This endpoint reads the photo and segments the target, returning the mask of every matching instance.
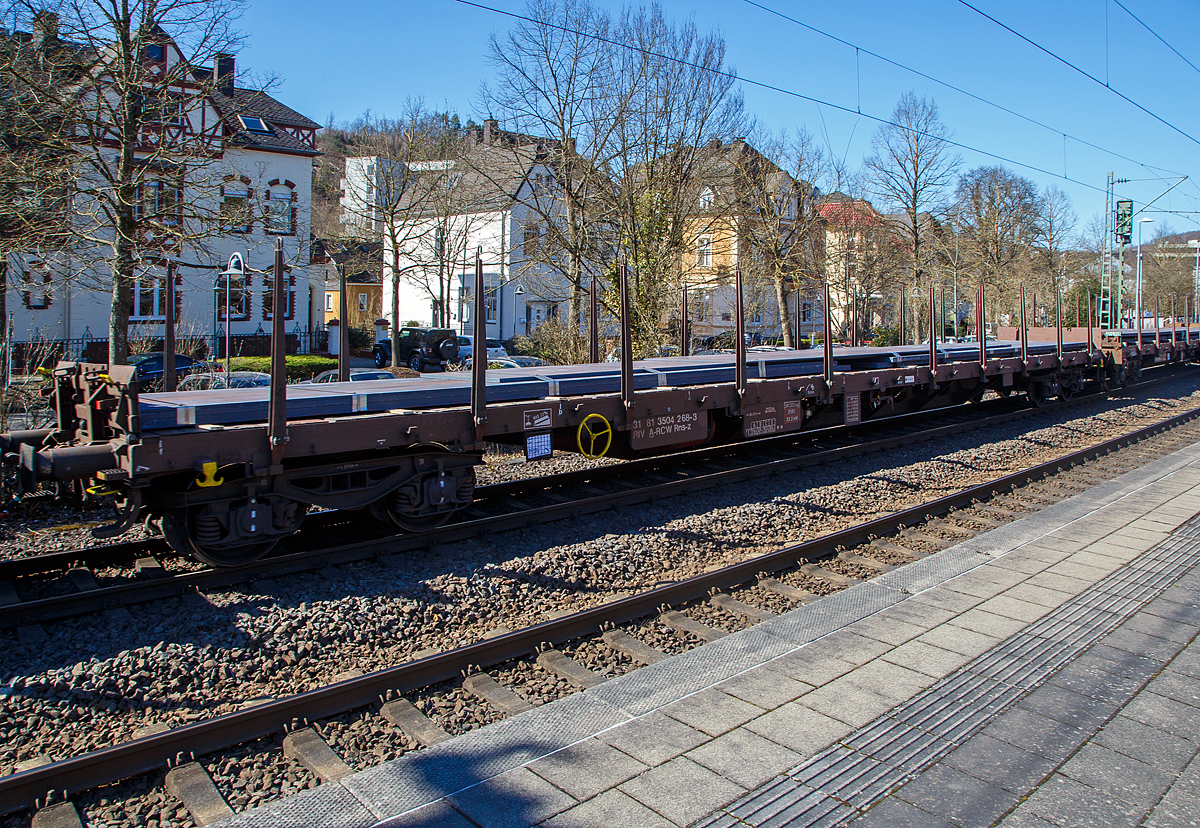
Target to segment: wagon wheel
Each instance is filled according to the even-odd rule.
[[[418,533],[434,529],[446,523],[453,514],[453,510],[424,515],[414,512],[388,508],[387,515],[390,521],[398,527],[409,532]]]
[[[403,487],[384,496],[368,505],[368,511],[378,520],[385,523],[390,523],[406,531],[416,533],[428,531],[444,524],[458,511],[458,506],[429,512],[429,508],[413,507],[409,498],[404,495]],[[436,443],[421,443],[408,448],[408,453],[418,454],[428,452],[450,452],[446,446]],[[463,475],[469,474],[472,489],[474,485],[474,469],[464,470]],[[467,480],[464,476],[454,485],[461,485]]]
[[[1047,398],[1044,386],[1039,383],[1035,382],[1029,385],[1026,394],[1030,405],[1034,408],[1040,408],[1045,405]]]
[[[198,523],[201,507],[185,507],[165,510],[162,516],[161,527],[164,538],[177,553],[189,556],[203,563],[216,567],[227,567],[243,565],[256,561],[271,551],[279,541],[278,537],[241,544],[224,545],[219,542],[202,542],[197,540],[197,529],[203,536],[204,530]]]

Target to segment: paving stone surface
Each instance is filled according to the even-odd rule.
[[[688,825],[709,814],[744,794],[746,789],[685,757],[679,757],[661,766],[650,769],[621,785],[619,790],[657,812],[677,825]]]
[[[967,542],[601,686],[235,818],[227,825],[305,825],[337,808],[370,813],[386,828],[475,825],[481,828],[660,826],[860,826],[1059,828],[1076,825],[1200,826],[1200,505],[1200,445],[1195,445]]]

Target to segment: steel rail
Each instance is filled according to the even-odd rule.
[[[0,628],[64,619],[118,607],[175,597],[199,590],[214,590],[262,578],[298,574],[319,566],[352,563],[379,555],[413,551],[434,542],[443,543],[469,539],[496,532],[603,511],[835,461],[1011,421],[1075,405],[1104,396],[1098,393],[1033,408],[1021,407],[983,418],[969,417],[929,429],[894,433],[871,441],[806,452],[790,457],[750,463],[737,468],[692,475],[674,480],[500,514],[449,524],[426,532],[390,535],[317,550],[307,550],[272,556],[243,566],[182,572],[149,580],[132,580],[95,589],[0,606]],[[481,488],[488,500],[502,500],[512,494],[539,491],[554,486],[598,481],[597,472],[634,475],[665,466],[677,466],[682,461],[697,463],[786,444],[783,439],[827,438],[865,428],[853,425],[699,449],[691,452],[637,460],[625,464],[569,472],[547,478],[530,478]],[[874,425],[902,425],[902,421],[932,414],[968,413],[972,407],[958,406],[942,411],[917,413],[874,421]],[[335,526],[334,511],[328,523]]]
[[[749,463],[737,468],[686,476],[675,480],[628,489],[454,523],[425,532],[390,535],[317,550],[306,550],[273,556],[241,566],[180,572],[147,580],[133,580],[89,590],[41,598],[0,607],[0,629],[73,617],[108,609],[179,596],[197,590],[212,590],[267,577],[297,574],[319,566],[351,563],[378,555],[411,551],[426,546],[432,541],[451,542],[635,504],[821,464],[1010,421],[1050,409],[1048,405],[1040,409],[1020,408],[983,418],[967,418],[930,429],[898,432],[866,442],[807,452],[792,457]],[[641,473],[667,465],[677,466],[681,457],[690,462],[710,461],[714,452],[731,447],[727,445],[698,450],[705,456],[673,455],[674,463],[659,462],[666,458],[647,458],[648,465],[633,467],[633,463],[570,472],[548,478],[533,478],[483,487],[488,500],[501,500],[512,495],[587,482],[598,482],[595,472],[611,470],[611,475]],[[730,445],[747,448],[766,449],[776,444],[770,440]],[[726,458],[737,455],[733,451],[718,452]]]
[[[847,426],[838,426],[809,431],[791,433],[695,449],[684,452],[636,459],[610,466],[601,466],[487,485],[476,490],[480,499],[511,496],[582,483],[603,482],[604,477],[628,472],[634,474],[686,462],[696,462],[733,456],[773,444],[788,445],[808,439],[827,438],[840,434],[848,434],[885,424],[900,427],[906,422],[935,412],[920,412]],[[90,546],[26,557],[0,560],[0,581],[57,573],[78,565],[94,566],[129,563],[141,556],[171,550],[160,536],[117,544]],[[331,510],[307,515],[301,533],[325,530],[353,518],[343,511]],[[969,405],[937,410],[939,414],[950,415],[971,410]],[[1074,400],[1078,402],[1102,395],[1098,393]],[[1051,410],[1066,403],[1044,406],[1043,411]]]
[[[296,722],[327,718],[373,704],[391,692],[403,692],[454,679],[475,666],[490,666],[526,656],[545,643],[556,644],[593,634],[605,624],[629,622],[655,613],[660,607],[703,598],[714,589],[727,589],[753,580],[759,573],[779,571],[803,561],[825,558],[840,547],[853,546],[962,507],[1015,486],[1027,484],[1200,417],[1200,407],[1121,436],[1008,475],[808,541],[604,605],[452,650],[289,697],[88,753],[0,779],[0,815],[32,806],[49,793],[63,792],[64,797],[287,730]]]

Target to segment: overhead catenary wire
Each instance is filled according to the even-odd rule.
[[[1200,73],[1200,69],[1161,36],[1156,31],[1143,21],[1119,0],[1113,0],[1117,5],[1161,43],[1198,73]]]
[[[853,108],[762,81],[740,76],[733,72],[715,69],[680,58],[629,44],[589,32],[585,32],[563,25],[494,7],[471,0],[453,0],[458,3],[503,16],[554,29],[573,35],[604,43],[724,77],[763,89],[837,110],[852,115],[860,116],[880,124],[910,131],[925,137],[934,137],[925,132],[867,112],[860,112]],[[936,136],[945,144],[995,160],[1074,184],[1097,192],[1106,193],[1106,189],[1035,165],[947,138]]]
[[[960,4],[968,8],[1027,43],[1035,48],[1097,84],[1103,87],[1138,109],[1194,143],[1200,145],[1200,140],[1165,119],[1097,77],[1000,21],[965,0],[957,0]]]
[[[855,49],[856,55],[860,52],[889,65],[908,72],[1031,124],[1057,134],[1080,144],[1149,170],[1156,170],[1173,175],[1184,175],[1179,172],[1147,164],[1057,128],[951,83],[940,79],[908,65],[861,46],[754,0],[742,0],[746,3],[759,9],[840,44]]]

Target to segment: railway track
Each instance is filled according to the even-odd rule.
[[[387,701],[400,729],[412,728],[419,744],[439,739],[437,727],[413,713],[397,695],[468,675],[464,687],[499,707],[507,692],[481,669],[537,655],[538,665],[580,688],[599,678],[548,645],[595,637],[598,630],[607,629],[602,641],[636,661],[649,662],[664,655],[612,627],[652,616],[703,641],[723,632],[670,607],[705,606],[751,621],[767,618],[772,611],[756,605],[754,596],[765,591],[794,605],[816,597],[788,583],[787,573],[801,572],[827,581],[831,590],[849,585],[853,580],[838,569],[883,571],[891,566],[883,560],[913,559],[1085,489],[1143,459],[1129,454],[1167,453],[1180,443],[1195,442],[1197,427],[1157,449],[1138,450],[1136,443],[1200,420],[1200,408],[1002,478],[809,541],[596,607],[412,662],[114,746],[0,779],[0,813],[29,807],[52,791],[72,794],[165,767],[204,770],[190,761],[196,757],[287,730],[296,756],[305,764],[305,751],[296,745],[321,741],[305,724]],[[1130,445],[1095,471],[1087,464]]]
[[[1033,409],[1014,398],[933,413],[694,450],[689,452],[479,487],[475,503],[465,511],[467,519],[427,532],[396,534],[358,514],[332,511],[310,515],[304,529],[286,544],[284,552],[245,566],[226,568],[189,568],[171,572],[158,559],[173,552],[158,538],[0,561],[0,628],[24,628],[22,635],[34,641],[40,636],[32,625],[212,590],[420,548],[435,542],[450,542],[639,503],[838,460],[1092,402],[1104,396],[1098,393]],[[364,539],[348,544],[338,543],[338,529],[352,523]],[[124,567],[126,574],[98,579],[93,572],[102,567]],[[1140,391],[1178,377],[1179,373],[1138,385]]]

